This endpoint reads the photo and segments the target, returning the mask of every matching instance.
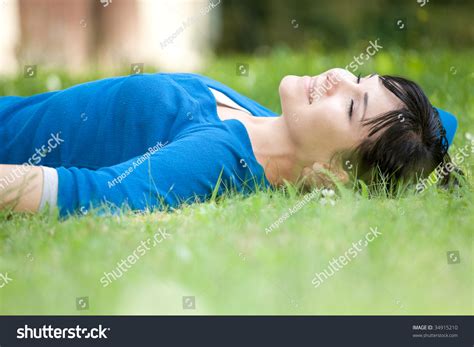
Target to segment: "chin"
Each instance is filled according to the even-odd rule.
[[[279,87],[279,92],[281,100],[287,99],[292,97],[297,89],[298,89],[298,84],[300,77],[293,75],[286,75],[281,81]]]

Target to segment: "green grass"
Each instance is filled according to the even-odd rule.
[[[231,196],[211,202],[188,206],[174,212],[106,217],[90,215],[59,221],[56,216],[45,213],[36,216],[0,214],[0,273],[7,273],[13,281],[0,288],[0,314],[407,314],[473,314],[474,277],[473,240],[473,154],[461,165],[469,183],[451,193],[432,187],[422,194],[406,191],[390,199],[382,195],[371,197],[346,189],[330,204],[322,204],[320,193],[269,234],[264,231],[304,197],[292,191],[260,192],[249,197]],[[420,83],[434,103],[458,115],[460,126],[452,151],[469,143],[465,133],[474,134],[474,104],[473,89],[474,75],[470,70],[474,56],[474,51],[451,52],[439,51],[426,53],[385,48],[362,67],[362,73],[374,72],[407,76]],[[287,74],[314,74],[336,66],[345,66],[362,47],[341,52],[291,52],[281,48],[266,57],[224,57],[212,61],[203,73],[221,81],[277,111],[279,107],[277,88],[281,77]],[[111,272],[120,260],[132,254],[140,243],[158,232],[159,228],[173,235],[146,252],[123,276],[104,288],[100,281],[105,271]],[[331,260],[340,256],[373,227],[382,233],[345,266],[316,288],[311,284],[316,272],[322,272]],[[44,71],[35,79],[4,79],[0,86],[0,94],[27,94],[44,91],[48,72]],[[101,76],[70,76],[58,72],[64,86]],[[182,296],[196,296],[196,310],[183,309]],[[249,63],[249,77],[236,76],[236,63]],[[82,311],[76,310],[76,297],[89,297],[90,308]],[[459,250],[460,264],[448,264],[447,251]]]

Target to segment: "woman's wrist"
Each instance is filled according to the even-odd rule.
[[[10,165],[0,164],[0,209],[11,208],[15,211],[32,212],[38,211],[40,204],[43,187],[43,171],[41,167],[26,165]]]

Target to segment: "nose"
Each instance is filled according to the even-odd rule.
[[[350,72],[344,69],[337,68],[326,71],[326,81],[332,86],[328,90],[328,96],[333,94],[342,91],[348,91],[357,88],[356,77]]]

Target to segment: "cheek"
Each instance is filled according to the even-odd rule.
[[[314,112],[306,118],[305,124],[301,124],[307,138],[328,150],[329,151],[336,151],[352,147],[356,140],[357,136],[354,125],[350,123],[344,111],[341,107],[330,107],[329,105],[326,107],[319,108],[317,112]]]

